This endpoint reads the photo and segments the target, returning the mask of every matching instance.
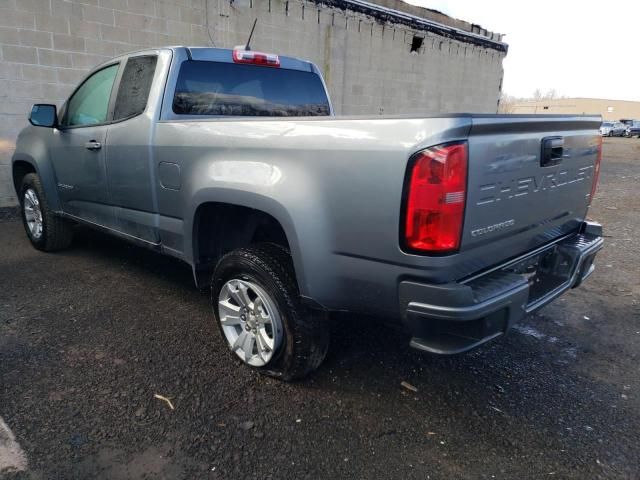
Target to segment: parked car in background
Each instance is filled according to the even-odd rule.
[[[600,128],[600,134],[603,136],[623,136],[626,130],[625,125],[620,122],[603,122]]]
[[[624,136],[629,137],[638,136],[640,139],[640,121],[636,120],[635,120],[631,123],[626,125],[625,133]]]

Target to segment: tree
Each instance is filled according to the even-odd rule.
[[[502,113],[507,114],[515,113],[515,106],[520,99],[502,92],[498,104],[498,113]]]
[[[545,92],[541,92],[543,91],[539,88],[534,91],[531,99],[537,101],[546,100],[550,100],[558,98],[557,91],[554,89],[549,89]]]
[[[510,95],[504,92],[501,93],[498,103],[498,113],[510,114],[517,113],[517,105],[521,103],[536,101],[537,102],[542,102],[546,100],[551,100],[563,98],[567,98],[567,97],[558,95],[557,91],[554,89],[549,89],[543,92],[541,89],[536,89],[530,97],[518,97]]]

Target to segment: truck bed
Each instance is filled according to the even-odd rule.
[[[217,118],[161,121],[157,124],[155,154],[158,162],[179,162],[182,174],[190,183],[180,191],[161,191],[158,196],[160,210],[166,215],[179,219],[186,206],[200,196],[215,195],[222,200],[233,198],[236,191],[251,192],[260,206],[278,218],[284,217],[301,291],[331,309],[357,309],[397,312],[397,285],[400,278],[410,277],[438,284],[461,280],[577,230],[585,217],[591,190],[593,168],[597,154],[599,117],[546,115],[542,116],[457,114],[417,118],[413,116],[373,117],[327,117],[272,119]],[[469,163],[466,210],[461,248],[457,253],[439,256],[403,252],[399,241],[404,182],[409,156],[429,146],[463,140],[468,141]],[[539,161],[542,138],[553,136],[564,137],[564,157],[558,165],[541,168]],[[189,245],[180,245],[189,256]]]

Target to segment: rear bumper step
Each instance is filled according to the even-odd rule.
[[[542,307],[569,289],[576,287],[594,271],[594,257],[603,245],[600,225],[585,222],[582,232],[500,266],[487,273],[464,282],[440,285],[428,285],[410,281],[400,282],[399,293],[404,323],[415,337],[411,341],[412,347],[435,354],[457,354],[473,349],[506,333],[508,329],[525,315]]]

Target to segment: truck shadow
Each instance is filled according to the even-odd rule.
[[[260,419],[260,403],[269,404],[273,414],[291,415],[290,409],[315,416],[315,403],[322,403],[324,415],[331,417],[348,416],[355,425],[334,427],[341,431],[356,428],[381,450],[390,443],[405,444],[408,437],[413,445],[402,447],[408,455],[418,457],[437,442],[451,442],[449,455],[470,455],[479,459],[489,451],[502,451],[504,455],[520,455],[531,449],[544,451],[548,462],[566,466],[566,474],[575,462],[592,464],[597,453],[599,461],[613,463],[632,458],[637,454],[634,427],[640,420],[636,401],[620,401],[621,386],[589,374],[590,365],[604,361],[599,355],[597,345],[584,344],[586,340],[574,337],[575,332],[561,331],[543,312],[529,317],[519,329],[494,342],[468,354],[450,357],[429,356],[409,349],[409,335],[369,318],[344,314],[331,317],[332,344],[326,362],[307,380],[291,385],[271,381],[229,362],[228,354],[216,336],[214,352],[204,352],[194,345],[189,355],[200,356],[213,363],[193,376],[204,379],[233,375],[258,398],[252,407]],[[199,292],[194,286],[189,265],[93,232],[82,231],[69,255],[91,256],[94,262],[118,265],[122,270],[173,290],[198,303],[195,308],[202,316],[195,327],[211,335],[208,292]],[[205,386],[202,395],[217,396]],[[281,404],[282,395],[289,397],[288,403]]]
[[[554,330],[550,319],[542,315],[528,316],[525,326],[470,353],[453,356],[434,356],[411,349],[409,345],[410,336],[401,329],[386,324],[383,320],[359,315],[342,313],[330,316],[331,345],[327,360],[312,380],[319,383],[322,378],[348,379],[350,384],[359,379],[366,384],[379,383],[396,387],[404,380],[418,384],[427,380],[431,387],[451,389],[452,382],[460,381],[462,390],[468,390],[474,385],[493,394],[510,385],[515,384],[518,389],[531,388],[539,392],[542,383],[548,383],[544,396],[576,382],[574,367],[585,361],[575,343],[539,332],[535,328]],[[183,262],[90,230],[81,228],[68,255],[87,255],[113,266],[114,262],[123,270],[160,281],[174,290],[178,288],[207,308],[208,315],[209,291],[205,289],[199,291],[194,285],[191,268]]]
[[[152,250],[137,246],[115,237],[83,227],[78,227],[75,233],[72,248],[63,253],[67,255],[80,256],[90,255],[110,264],[117,263],[121,269],[135,271],[141,274],[152,274],[155,278],[159,278],[176,286],[196,292],[198,291],[194,283],[191,267],[178,259],[166,256]]]

